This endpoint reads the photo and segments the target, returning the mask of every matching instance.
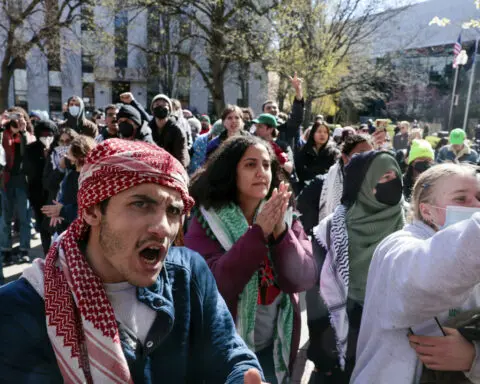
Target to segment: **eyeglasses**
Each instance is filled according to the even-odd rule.
[[[59,140],[59,144],[63,146],[67,146],[71,144],[71,140]]]
[[[114,113],[109,113],[108,112],[107,117],[112,117],[110,118],[116,117],[116,114]]]

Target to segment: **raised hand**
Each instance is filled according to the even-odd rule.
[[[300,100],[303,98],[303,91],[302,87],[303,79],[302,79],[297,76],[297,71],[296,73],[295,71],[293,79],[290,75],[289,78],[289,79],[291,82],[292,87],[295,89],[297,99]]]
[[[125,92],[120,95],[120,100],[125,104],[130,104],[134,99],[133,94],[130,92]]]

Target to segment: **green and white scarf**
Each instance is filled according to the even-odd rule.
[[[214,236],[227,253],[232,247],[249,229],[248,223],[239,206],[232,203],[218,210],[211,208],[207,210],[201,205],[200,211]],[[289,373],[288,369],[290,358],[291,345],[293,330],[293,306],[288,295],[282,292],[274,334],[274,361],[276,376],[279,383],[288,383]],[[244,288],[239,298],[236,323],[237,331],[250,349],[255,352],[254,334],[259,286],[259,274],[257,270]],[[290,228],[292,221],[292,211],[288,210],[285,219]],[[268,256],[274,270],[274,264],[271,259],[269,251]],[[263,207],[261,203],[259,210]]]

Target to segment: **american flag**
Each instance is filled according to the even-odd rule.
[[[453,68],[457,68],[458,66],[456,60],[462,49],[461,40],[461,33],[460,33],[457,40],[454,45],[453,52],[454,53]]]

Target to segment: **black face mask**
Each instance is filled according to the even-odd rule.
[[[129,123],[125,121],[122,122],[118,124],[119,128],[119,135],[123,138],[127,138],[125,139],[131,138],[133,137],[135,129],[134,126]]]
[[[398,177],[385,183],[378,183],[375,188],[376,189],[375,198],[381,203],[388,205],[393,206],[399,203],[401,199],[402,195],[402,181]]]
[[[429,169],[431,167],[431,163],[426,161],[421,161],[423,162],[419,162],[415,163],[413,167],[415,171],[419,172],[417,173],[422,173]]]
[[[153,113],[156,118],[163,119],[169,116],[169,109],[166,107],[160,106],[158,106],[154,108]]]

